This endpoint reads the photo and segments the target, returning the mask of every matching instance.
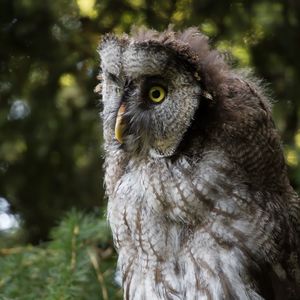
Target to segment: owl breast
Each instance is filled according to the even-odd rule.
[[[232,176],[228,185],[228,166],[222,153],[208,153],[206,158],[199,164],[193,165],[185,158],[179,159],[175,164],[164,160],[154,160],[150,159],[136,162],[132,159],[115,186],[113,197],[109,199],[108,215],[116,247],[119,253],[118,266],[122,276],[125,299],[221,299],[224,295],[246,299],[260,299],[248,281],[246,268],[249,262],[256,259],[259,249],[255,246],[259,222],[263,222],[265,217],[262,213],[256,218],[248,218],[245,213],[241,218],[241,211],[251,206],[243,201],[249,196],[244,188],[235,189],[232,185]],[[271,235],[273,229],[271,221],[269,230]],[[214,160],[208,159],[210,155],[214,156]],[[243,244],[238,246],[241,239]]]

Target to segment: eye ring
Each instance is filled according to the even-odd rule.
[[[149,89],[148,96],[151,101],[155,103],[159,103],[163,101],[165,99],[166,95],[166,90],[162,87],[158,85],[154,86],[153,86]]]

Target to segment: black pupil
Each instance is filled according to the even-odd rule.
[[[152,97],[155,99],[159,98],[161,93],[160,92],[159,90],[156,90],[152,91]]]

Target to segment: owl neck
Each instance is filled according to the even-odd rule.
[[[191,123],[184,134],[182,139],[177,148],[174,156],[176,157],[183,154],[188,155],[193,155],[195,152],[198,156],[202,148],[204,144],[208,144],[213,137],[213,133],[215,132],[214,124],[216,124],[217,112],[216,110],[206,98],[200,97],[199,104],[195,112]]]

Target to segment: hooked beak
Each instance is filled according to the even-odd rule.
[[[124,128],[124,125],[122,121],[123,120],[123,116],[125,112],[125,107],[124,103],[122,103],[119,108],[117,115],[115,126],[115,137],[121,145],[123,143],[123,139],[122,136]]]

